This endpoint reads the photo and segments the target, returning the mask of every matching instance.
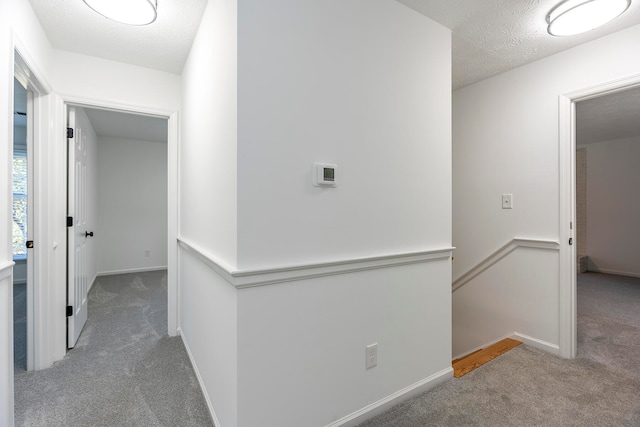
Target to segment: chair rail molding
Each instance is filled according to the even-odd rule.
[[[485,259],[453,281],[452,286],[452,292],[454,292],[491,267],[514,251],[519,248],[530,248],[534,249],[560,251],[560,246],[559,242],[550,240],[529,239],[523,238],[514,238],[506,244],[487,257]]]
[[[414,252],[401,253],[359,258],[343,259],[334,261],[295,265],[281,266],[259,269],[236,270],[194,243],[179,236],[178,243],[181,248],[194,255],[227,281],[231,285],[239,289],[269,285],[306,279],[384,268],[450,259],[454,248],[450,247]]]
[[[12,269],[15,264],[15,262],[11,261],[8,261],[0,263],[0,280],[4,279],[8,277],[12,274]]]

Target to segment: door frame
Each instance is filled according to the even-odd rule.
[[[560,198],[559,203],[560,211],[559,220],[560,240],[561,244],[559,258],[560,271],[559,308],[559,335],[560,355],[569,358],[575,358],[577,351],[577,276],[576,245],[568,245],[569,239],[576,239],[575,227],[576,209],[576,123],[575,106],[577,102],[599,97],[605,95],[623,91],[640,86],[640,73],[594,85],[559,95],[559,168]]]
[[[47,344],[48,335],[47,324],[49,310],[45,287],[48,261],[49,231],[47,217],[48,207],[47,182],[49,174],[48,151],[47,143],[49,110],[45,97],[53,91],[40,72],[22,44],[14,34],[14,77],[27,86],[29,113],[27,117],[27,126],[31,132],[28,136],[28,147],[32,152],[31,170],[28,177],[32,180],[31,189],[33,193],[29,197],[33,204],[30,213],[29,223],[34,227],[30,234],[35,244],[27,258],[28,267],[27,280],[27,370],[35,370],[45,368],[51,364]]]
[[[167,119],[168,128],[167,143],[167,192],[168,196],[167,205],[168,212],[167,271],[167,288],[168,292],[167,301],[168,315],[167,330],[169,336],[177,336],[179,332],[179,314],[177,272],[178,251],[177,246],[178,214],[178,164],[179,113],[175,111],[154,108],[142,105],[135,105],[97,99],[66,95],[61,95],[60,106],[60,111],[66,111],[66,106],[70,106],[108,110],[134,114],[152,116]],[[65,132],[59,132],[59,143],[66,147],[66,136]],[[66,130],[66,117],[63,124]],[[66,328],[66,316],[63,320]],[[62,338],[66,344],[66,335]],[[66,180],[66,170],[64,179]]]

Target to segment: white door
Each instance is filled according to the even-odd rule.
[[[68,347],[73,349],[79,337],[88,315],[88,277],[87,238],[94,234],[87,230],[87,149],[86,138],[81,127],[76,122],[76,112],[74,107],[68,107],[68,159],[68,254],[67,258],[68,303],[67,313],[68,317]]]

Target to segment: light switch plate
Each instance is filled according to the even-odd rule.
[[[513,207],[512,194],[503,194],[502,197],[502,209],[512,209]]]
[[[378,345],[379,344],[376,343],[366,346],[366,369],[369,369],[374,367],[377,366],[377,351]]]

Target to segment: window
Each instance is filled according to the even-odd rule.
[[[22,259],[26,258],[27,252],[26,248],[27,234],[27,161],[26,151],[16,150],[14,151],[12,172],[13,179],[13,259]]]

